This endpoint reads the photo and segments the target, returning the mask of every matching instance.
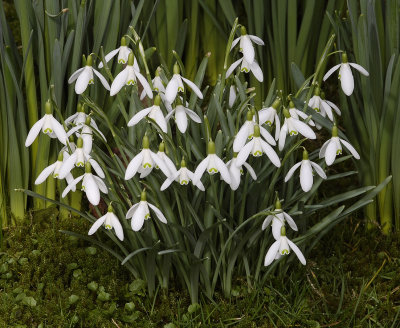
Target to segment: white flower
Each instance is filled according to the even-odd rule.
[[[87,58],[85,67],[79,69],[72,74],[68,81],[69,84],[73,83],[76,79],[75,90],[76,94],[82,94],[86,89],[89,84],[94,84],[94,77],[93,72],[99,78],[106,90],[110,90],[110,86],[104,77],[96,70],[92,66],[92,57],[90,54]]]
[[[142,151],[137,154],[130,162],[126,170],[125,175],[125,180],[130,180],[140,169],[145,175],[149,174],[156,164],[164,174],[168,177],[170,176],[170,172],[168,168],[164,162],[153,152],[149,148],[149,140],[146,134],[143,138],[143,146]]]
[[[267,266],[272,263],[274,259],[277,259],[284,255],[289,255],[291,248],[304,266],[306,264],[306,260],[304,256],[298,247],[290,240],[286,236],[285,228],[286,227],[282,226],[281,231],[281,235],[278,240],[273,243],[267,253],[265,258],[264,265]]]
[[[229,99],[228,104],[229,104],[229,108],[233,108],[232,107],[235,101],[237,96],[236,93],[236,86],[232,84],[230,87],[229,95]]]
[[[175,112],[175,121],[177,125],[179,130],[181,133],[185,133],[188,126],[188,115],[194,122],[198,123],[202,122],[200,117],[193,111],[183,106],[179,100],[177,105],[172,111],[167,114],[166,118],[167,122]]]
[[[179,67],[177,63],[175,63],[173,70],[174,73],[166,88],[165,94],[165,98],[167,102],[172,103],[175,99],[177,95],[178,92],[184,92],[184,87],[183,82],[185,82],[200,99],[203,99],[203,96],[199,88],[191,81],[181,76]]]
[[[99,177],[104,178],[105,176],[103,171],[98,163],[88,154],[84,152],[83,145],[83,139],[78,137],[77,143],[77,147],[73,153],[64,161],[60,169],[59,174],[59,179],[64,179],[70,172],[74,166],[80,167],[84,167],[86,163],[89,162]]]
[[[329,78],[330,75],[339,68],[339,78],[341,82],[341,86],[344,93],[349,96],[353,93],[354,87],[354,80],[352,72],[350,66],[354,67],[356,69],[365,76],[369,76],[369,74],[362,66],[355,63],[349,63],[348,61],[347,54],[343,52],[342,57],[342,63],[337,65],[333,67],[324,75],[323,80],[324,81]]]
[[[80,103],[78,103],[77,108],[77,112],[66,119],[65,119],[64,123],[68,125],[69,124],[71,123],[72,124],[75,126],[85,123],[86,119],[89,115],[85,113],[84,108],[84,106]]]
[[[253,113],[250,111],[248,111],[246,121],[239,130],[234,140],[233,147],[233,152],[240,152],[247,140],[252,140],[254,133],[254,127],[257,126],[259,127],[260,133],[267,142],[272,145],[277,145],[274,139],[267,130],[260,125],[257,124],[253,118]]]
[[[265,124],[269,126],[272,126],[275,121],[276,126],[275,135],[275,140],[278,140],[280,131],[280,120],[277,111],[280,105],[280,98],[277,98],[274,102],[270,107],[261,109],[258,113],[259,119],[259,123],[260,125]]]
[[[261,139],[260,134],[260,128],[257,124],[254,128],[254,132],[253,139],[244,146],[239,152],[237,158],[237,166],[243,166],[251,152],[254,157],[260,157],[265,153],[273,164],[277,167],[280,167],[281,163],[279,157],[273,149],[268,143]]]
[[[252,35],[248,35],[245,27],[243,25],[241,28],[241,36],[234,40],[232,44],[231,49],[236,46],[236,45],[240,40],[239,46],[240,50],[239,51],[243,53],[243,55],[247,62],[251,64],[254,62],[255,54],[254,48],[252,42],[252,41],[257,44],[260,45],[264,45],[264,44],[263,40],[256,36]]]
[[[165,97],[165,87],[162,80],[159,75],[160,68],[158,68],[155,73],[155,76],[153,80],[152,79],[153,90],[160,94],[161,98]],[[145,90],[143,90],[140,96],[140,100],[143,100],[146,94]],[[164,99],[163,100],[164,102]]]
[[[150,214],[149,207],[154,211],[157,217],[162,223],[167,224],[167,220],[161,211],[155,206],[151,204],[146,201],[146,193],[144,190],[141,194],[141,201],[130,208],[127,213],[126,216],[127,219],[132,218],[131,223],[132,230],[138,231],[142,228],[145,219],[150,219]]]
[[[109,62],[118,52],[118,63],[121,64],[127,64],[129,54],[133,51],[128,47],[126,45],[126,41],[125,37],[121,37],[121,46],[118,48],[108,53],[105,57],[105,62]],[[98,65],[98,69],[103,67],[103,62],[99,62],[101,63]]]
[[[225,164],[227,165],[230,175],[231,179],[231,183],[230,185],[232,190],[237,190],[240,184],[240,179],[242,174],[243,175],[244,174],[242,166],[238,166],[237,163],[237,153],[234,153],[232,159]],[[254,170],[249,164],[245,162],[243,165],[247,169],[251,176],[253,180],[257,180],[257,177]]]
[[[279,136],[279,150],[282,151],[284,147],[287,133],[291,136],[298,135],[298,133],[302,134],[305,137],[311,139],[316,139],[316,136],[313,130],[305,123],[300,121],[298,117],[296,112],[294,111],[289,112],[285,107],[283,111],[285,118],[284,123],[281,129]],[[304,114],[303,112],[300,113]]]
[[[109,205],[108,210],[108,212],[104,215],[96,220],[96,221],[89,230],[88,235],[92,235],[93,234],[98,230],[100,226],[104,224],[105,229],[110,230],[111,230],[113,227],[118,238],[122,241],[123,241],[124,237],[123,229],[117,217],[113,212],[113,209],[111,205]]]
[[[325,157],[325,161],[328,166],[332,164],[335,160],[336,156],[342,154],[342,148],[341,144],[343,144],[347,149],[356,159],[361,159],[358,153],[350,143],[338,137],[338,129],[335,123],[332,130],[332,138],[325,142],[321,148],[319,154],[319,158]]]
[[[303,155],[303,160],[300,162],[295,164],[288,172],[285,178],[285,183],[291,178],[298,167],[300,166],[300,181],[301,187],[305,193],[311,190],[313,183],[313,168],[321,178],[326,179],[327,177],[324,171],[317,163],[313,162],[308,159],[308,153],[304,148]]]
[[[130,126],[134,126],[140,121],[147,116],[148,117],[154,120],[164,133],[167,133],[167,121],[163,114],[161,109],[160,107],[161,99],[159,95],[157,95],[154,100],[154,105],[150,107],[144,109],[135,114],[128,123],[127,125]]]
[[[114,96],[116,94],[121,90],[123,86],[128,85],[132,85],[136,84],[136,79],[137,77],[143,87],[149,98],[153,99],[153,94],[149,84],[144,76],[141,74],[135,58],[133,54],[134,53],[130,53],[128,59],[128,63],[126,67],[116,76],[111,86],[110,96]]]
[[[263,73],[260,67],[256,61],[254,60],[251,64],[246,61],[245,57],[242,57],[242,58],[234,62],[228,69],[226,73],[226,77],[227,79],[241,62],[242,64],[240,70],[242,72],[248,73],[251,71],[255,77],[259,82],[263,82]]]
[[[194,185],[197,185],[201,178],[205,170],[211,175],[215,174],[219,172],[222,178],[227,184],[231,183],[230,175],[228,169],[225,164],[215,153],[215,143],[212,141],[208,141],[208,154],[206,158],[201,161],[196,169],[192,180]]]
[[[162,162],[164,162],[165,166],[167,167],[170,174],[169,176],[175,175],[177,171],[175,165],[165,152],[165,145],[163,141],[162,141],[159,146],[159,150],[156,155],[159,157]],[[156,164],[155,168],[159,170],[159,166]]]
[[[186,165],[186,161],[182,158],[181,164],[181,168],[172,175],[165,180],[160,189],[162,191],[166,189],[171,185],[173,181],[177,181],[178,182],[182,185],[188,185],[191,180],[194,185],[193,181],[194,173],[188,169],[187,169]],[[200,180],[199,179],[195,185],[195,186],[199,188],[201,191],[205,191],[205,190],[204,186]]]
[[[53,117],[52,112],[51,104],[48,100],[45,105],[45,115],[38,121],[33,125],[28,134],[25,142],[25,146],[28,147],[32,144],[38,135],[40,130],[52,138],[57,138],[61,143],[65,145],[67,141],[67,135],[62,125]]]
[[[106,194],[109,192],[105,184],[99,177],[95,176],[91,173],[91,165],[88,161],[85,166],[85,173],[72,181],[63,191],[62,196],[64,198],[74,186],[75,187],[83,178],[81,191],[84,191],[90,203],[95,206],[99,204],[100,200],[100,191]]]
[[[334,122],[334,118],[332,110],[332,107],[338,115],[341,115],[340,109],[333,103],[329,101],[325,100],[320,97],[321,91],[319,87],[316,87],[314,96],[309,100],[308,105],[308,106],[312,108],[317,112],[321,114],[321,116],[326,117],[326,116],[333,122]],[[318,128],[322,128],[321,127],[317,125]]]

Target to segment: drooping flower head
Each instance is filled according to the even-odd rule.
[[[256,36],[247,34],[247,31],[245,27],[241,25],[241,36],[235,39],[232,43],[231,50],[239,43],[239,51],[243,53],[243,56],[247,63],[252,64],[253,64],[255,56],[255,51],[252,42],[253,42],[259,45],[264,45],[264,44],[263,40]]]
[[[106,63],[110,61],[117,53],[118,55],[118,63],[121,64],[126,64],[128,60],[129,55],[132,51],[127,45],[126,39],[127,38],[123,37],[121,39],[121,43],[120,47],[108,53],[105,57],[105,61]],[[101,63],[98,65],[98,69],[103,67],[103,62],[99,62]]]
[[[101,217],[97,219],[90,229],[88,233],[88,235],[92,235],[93,234],[104,224],[104,228],[107,230],[111,230],[113,227],[118,238],[122,241],[123,241],[124,237],[123,229],[116,215],[114,214],[112,205],[111,204],[108,206],[108,210],[106,214]]]
[[[188,126],[188,117],[192,120],[197,123],[201,123],[202,122],[200,117],[193,111],[188,108],[184,107],[180,98],[177,98],[177,104],[175,108],[170,112],[167,114],[166,119],[167,121],[171,118],[174,113],[175,115],[175,121],[177,125],[179,130],[181,133],[185,133]]]
[[[174,173],[173,175],[165,180],[160,189],[162,191],[166,189],[171,185],[173,181],[177,181],[178,182],[182,185],[188,185],[190,181],[197,187],[202,191],[206,191],[205,190],[204,186],[200,180],[198,180],[196,184],[193,183],[194,173],[187,168],[185,159],[183,158],[181,162],[181,168]]]

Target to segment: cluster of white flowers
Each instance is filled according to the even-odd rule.
[[[142,149],[130,161],[125,172],[125,180],[129,180],[139,173],[141,179],[147,176],[157,169],[167,177],[161,187],[161,191],[165,190],[175,181],[182,185],[188,185],[190,181],[201,191],[206,190],[201,179],[206,170],[211,176],[219,172],[221,177],[234,191],[239,187],[244,166],[254,181],[258,177],[248,162],[250,154],[254,157],[260,157],[265,153],[271,163],[277,167],[281,167],[281,160],[273,147],[278,146],[279,152],[283,151],[288,139],[299,134],[309,139],[317,139],[312,127],[321,128],[302,111],[295,107],[291,100],[285,107],[282,99],[278,96],[270,107],[257,110],[250,108],[246,114],[246,119],[234,138],[232,149],[233,156],[225,163],[223,158],[217,155],[215,143],[210,139],[207,145],[207,155],[198,165],[194,171],[190,171],[183,157],[179,171],[165,151],[165,143],[161,141],[158,153],[152,152],[147,134],[142,139]],[[85,67],[79,69],[70,76],[69,83],[75,82],[75,90],[77,94],[83,93],[89,85],[94,83],[94,74],[98,77],[105,88],[110,91],[110,96],[114,96],[122,90],[124,86],[134,85],[139,81],[143,89],[140,99],[154,97],[153,105],[137,112],[127,123],[130,128],[146,118],[155,122],[164,135],[171,129],[168,125],[169,120],[173,115],[180,134],[186,133],[190,119],[198,124],[203,122],[194,110],[189,108],[181,94],[185,92],[184,83],[202,100],[204,95],[196,84],[181,75],[179,64],[174,65],[172,78],[165,84],[160,77],[160,67],[151,83],[140,72],[140,68],[132,50],[127,45],[125,36],[121,40],[121,46],[107,54],[98,67],[100,68],[118,54],[118,64],[126,65],[115,78],[110,87],[106,80],[93,66],[92,55],[87,56]],[[40,131],[60,141],[65,146],[61,151],[56,162],[44,169],[35,182],[37,184],[44,182],[50,174],[59,179],[66,179],[68,185],[62,193],[62,197],[75,190],[78,183],[82,180],[82,188],[91,204],[97,206],[100,201],[100,192],[107,194],[108,189],[104,181],[105,175],[101,167],[91,156],[94,135],[106,139],[91,116],[86,114],[83,105],[78,104],[77,113],[64,120],[64,127],[53,118],[51,102],[46,105],[46,115],[33,126],[27,137],[26,146],[31,145]],[[272,233],[275,240],[265,257],[265,266],[293,250],[303,265],[306,263],[304,256],[295,244],[286,237],[285,222],[297,232],[296,222],[284,212],[278,199],[275,205],[274,214],[267,217],[262,226],[263,231],[272,221]],[[264,46],[262,39],[252,35],[248,35],[245,28],[241,26],[241,36],[233,41],[231,50],[238,44],[243,57],[233,63],[226,72],[227,79],[241,63],[240,72],[252,72],[259,81],[263,82],[263,73],[255,58],[255,52],[252,42]],[[167,223],[165,216],[156,206],[147,202],[146,190],[141,193],[140,201],[132,206],[126,214],[126,218],[131,220],[131,226],[134,231],[139,231],[150,216],[150,208],[162,223]],[[303,148],[303,160],[295,165],[287,172],[285,183],[291,178],[298,167],[300,167],[300,185],[304,192],[310,191],[313,185],[313,170],[323,179],[328,178],[320,165],[309,160],[307,150]],[[332,138],[325,143],[320,150],[319,157],[325,159],[327,165],[332,165],[336,156],[342,152],[342,143],[357,160],[360,156],[348,142],[338,137],[338,129],[335,123],[332,130]],[[316,86],[315,94],[307,104],[334,123],[333,108],[339,116],[341,111],[332,103],[323,99],[320,88]],[[97,220],[88,232],[91,236],[102,224],[107,229],[114,228],[117,237],[123,241],[123,229],[110,204],[107,213]],[[354,84],[347,60],[347,55],[343,54],[344,63],[336,66],[325,75],[324,80],[336,69],[340,66],[340,72],[342,87],[346,94],[351,94]],[[236,86],[230,85],[229,106],[234,104],[236,96]],[[85,173],[75,178],[73,176],[73,167],[84,167]],[[368,74],[361,66],[350,63],[364,74]],[[167,112],[166,116],[161,106],[162,102]],[[281,127],[280,111],[283,115],[283,123]],[[270,134],[275,126],[274,137]],[[92,174],[92,167],[96,174]]]

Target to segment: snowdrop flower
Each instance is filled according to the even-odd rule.
[[[265,153],[273,164],[277,167],[280,167],[281,163],[279,157],[273,149],[268,143],[261,139],[260,134],[260,128],[257,124],[254,128],[254,132],[253,139],[244,146],[239,152],[237,158],[237,166],[243,166],[251,152],[254,157],[260,157]]]
[[[263,40],[256,36],[252,35],[248,35],[245,27],[243,25],[241,28],[241,36],[234,40],[231,47],[231,51],[239,42],[239,51],[243,53],[243,56],[248,63],[251,64],[254,62],[255,54],[254,48],[252,42],[252,41],[257,44],[260,45],[264,45],[264,44]]]
[[[231,179],[231,183],[230,185],[232,190],[237,190],[240,184],[241,175],[243,175],[244,174],[242,166],[238,166],[237,163],[237,153],[234,153],[232,159],[225,164],[227,165],[230,175]],[[243,165],[248,171],[253,180],[257,180],[257,177],[254,170],[249,164],[245,162]]]
[[[135,58],[133,54],[134,53],[130,53],[128,59],[128,63],[126,67],[116,76],[111,86],[110,96],[114,96],[121,90],[123,86],[128,85],[132,85],[136,84],[136,78],[139,80],[149,98],[153,99],[153,96],[151,88],[145,77],[141,74]]]
[[[228,169],[223,161],[216,155],[215,150],[215,143],[212,141],[208,141],[208,154],[206,158],[202,160],[196,169],[192,180],[193,184],[197,185],[201,178],[205,170],[211,175],[213,175],[219,172],[222,178],[227,184],[231,183],[230,175]]]
[[[70,155],[70,154],[74,153],[77,147],[74,141],[74,137],[72,134],[67,140],[67,145],[64,146],[61,150],[62,153],[63,151],[63,156],[64,162]]]
[[[96,70],[92,66],[93,60],[90,54],[87,58],[85,67],[79,69],[72,74],[68,81],[69,85],[75,81],[76,81],[75,86],[75,92],[78,94],[82,94],[86,89],[89,84],[94,84],[94,77],[93,72],[99,78],[101,83],[102,83],[106,90],[110,90],[110,86],[104,77]]]
[[[104,58],[106,63],[110,61],[117,53],[118,55],[118,63],[121,64],[127,64],[129,54],[133,51],[126,45],[126,38],[122,36],[121,41],[121,46],[118,48],[108,53]],[[103,67],[103,62],[99,62],[101,63],[98,65],[98,69]]]
[[[166,119],[168,121],[174,113],[175,115],[175,121],[177,125],[179,130],[181,133],[185,133],[188,126],[188,117],[192,119],[193,121],[197,123],[201,123],[202,122],[200,117],[193,111],[183,106],[179,98],[177,101],[177,105],[172,111],[167,114]]]
[[[293,175],[296,170],[300,165],[300,181],[301,187],[305,193],[311,190],[313,183],[313,168],[321,178],[326,179],[327,177],[323,169],[317,164],[313,162],[308,159],[308,152],[304,148],[303,155],[303,160],[300,162],[295,164],[288,172],[285,178],[286,183]]]
[[[193,184],[194,173],[188,169],[187,169],[186,165],[186,161],[182,158],[181,164],[181,168],[177,171],[171,176],[165,180],[160,189],[162,191],[166,189],[171,185],[173,181],[177,181],[178,182],[182,185],[188,185],[191,180]],[[200,180],[194,185],[202,191],[206,191],[205,190],[204,186]]]
[[[284,255],[288,255],[292,249],[302,264],[306,266],[306,260],[303,254],[297,246],[290,240],[286,236],[286,231],[284,225],[281,228],[281,234],[280,238],[273,243],[267,253],[265,258],[264,265],[267,266],[272,263],[274,259],[277,259]]]
[[[60,169],[59,174],[59,179],[64,179],[70,173],[74,166],[80,167],[84,167],[85,163],[89,162],[99,177],[104,178],[105,176],[103,171],[98,163],[88,154],[84,152],[83,145],[83,139],[78,137],[77,143],[77,147],[73,153],[64,161]]]
[[[356,69],[365,76],[369,76],[369,74],[362,66],[355,63],[349,63],[347,55],[345,52],[342,55],[342,63],[337,65],[333,67],[324,75],[323,80],[324,81],[329,78],[330,75],[339,68],[339,78],[341,82],[341,87],[344,93],[349,96],[353,93],[354,87],[354,80],[352,72],[350,66]]]
[[[96,220],[95,222],[90,229],[88,233],[88,235],[93,235],[100,227],[100,226],[104,224],[105,229],[110,230],[111,230],[113,227],[118,238],[122,241],[123,241],[124,237],[123,229],[116,215],[113,213],[113,209],[111,205],[109,205],[108,208],[108,212],[104,215]]]
[[[242,57],[242,58],[234,62],[228,69],[226,73],[226,78],[228,78],[232,73],[239,65],[240,64],[242,64],[240,70],[242,72],[248,73],[251,71],[255,77],[259,82],[263,82],[263,73],[260,67],[256,61],[254,60],[251,64],[246,61],[245,57]]]
[[[126,216],[127,219],[131,218],[131,226],[133,231],[138,231],[143,227],[144,221],[150,218],[150,214],[149,207],[154,211],[157,217],[162,223],[167,224],[167,220],[161,211],[155,206],[147,202],[146,197],[146,191],[141,192],[141,201],[130,208],[127,213]]]
[[[236,91],[236,86],[232,84],[230,87],[229,95],[229,99],[228,104],[229,104],[229,108],[233,108],[232,107],[235,101],[237,96]]]
[[[153,90],[160,94],[161,98],[165,97],[165,87],[162,80],[159,75],[159,73],[161,69],[159,68],[158,68],[155,73],[155,76],[153,80],[152,79]],[[143,100],[146,94],[145,90],[143,90],[140,96],[140,100]],[[163,100],[164,102],[164,99]]]
[[[275,135],[275,140],[278,140],[280,131],[280,120],[277,111],[280,106],[281,103],[280,98],[276,98],[272,105],[268,108],[264,108],[258,111],[259,121],[259,125],[265,124],[271,127],[275,121],[276,126]]]
[[[274,209],[275,214],[269,215],[267,216],[262,225],[262,230],[264,230],[272,223],[271,228],[272,226],[272,233],[275,240],[278,240],[280,237],[281,227],[285,225],[286,221],[292,229],[292,230],[297,231],[298,231],[297,225],[291,216],[282,210],[282,208],[281,203],[279,199],[275,202],[275,211]]]
[[[167,168],[170,173],[170,175],[168,176],[174,175],[177,171],[175,165],[165,152],[165,143],[162,141],[159,146],[159,150],[156,155],[160,158],[161,161],[163,161]],[[156,164],[155,168],[159,170],[159,166]]]
[[[167,166],[164,163],[157,155],[149,149],[149,138],[145,135],[142,142],[143,147],[141,152],[138,153],[130,162],[126,170],[125,175],[125,180],[129,180],[137,173],[139,169],[143,172],[147,172],[146,169],[151,169],[150,172],[155,165],[155,163],[167,177],[171,176]]]
[[[62,195],[63,199],[69,192],[74,187],[82,180],[82,186],[81,190],[84,191],[90,203],[95,206],[99,205],[100,199],[100,191],[106,194],[109,192],[105,184],[99,177],[95,176],[91,173],[91,166],[90,162],[86,162],[85,167],[85,173],[72,181],[63,191]]]
[[[59,176],[60,168],[62,167],[64,160],[64,153],[65,152],[61,151],[58,156],[58,157],[57,161],[45,168],[39,175],[35,181],[36,186],[37,185],[42,183],[52,174],[54,178],[60,178]],[[68,173],[65,178],[68,184],[70,184],[74,179],[71,173]],[[75,185],[71,188],[73,192],[74,191],[76,190]]]
[[[203,99],[203,95],[198,87],[191,81],[181,76],[179,67],[177,63],[174,64],[173,73],[174,73],[166,88],[165,94],[165,98],[167,102],[171,104],[175,99],[177,95],[178,92],[184,92],[184,87],[183,82],[185,82],[200,99]]]
[[[67,124],[72,124],[75,126],[82,124],[84,124],[88,116],[89,115],[85,113],[84,106],[80,103],[78,103],[77,108],[77,112],[69,117],[64,121],[66,125]]]
[[[279,150],[282,151],[284,147],[287,133],[291,136],[295,136],[299,133],[305,137],[311,139],[316,139],[316,136],[313,130],[306,124],[300,121],[296,115],[295,111],[290,112],[284,107],[283,112],[285,118],[284,123],[281,129],[279,136]]]
[[[160,95],[157,95],[154,100],[154,105],[150,107],[144,109],[135,114],[128,123],[128,126],[133,126],[137,124],[137,123],[147,116],[148,117],[154,120],[164,133],[167,133],[167,121],[163,114],[161,109],[160,106],[161,100]]]
[[[51,138],[57,138],[61,143],[65,145],[67,141],[67,135],[62,125],[53,117],[52,112],[52,107],[50,101],[47,101],[45,105],[45,115],[38,121],[33,125],[28,134],[25,143],[25,147],[29,147],[35,140],[41,130]]]
[[[254,133],[254,126],[258,126],[261,134],[268,143],[272,145],[277,145],[274,139],[266,129],[256,123],[252,116],[254,116],[252,111],[248,111],[246,121],[239,130],[234,140],[233,147],[233,152],[239,152],[244,146],[247,140],[252,140]]]
[[[332,164],[335,160],[336,156],[342,154],[342,148],[341,144],[343,144],[347,150],[357,159],[361,159],[358,153],[350,143],[338,137],[338,129],[335,123],[332,129],[332,138],[324,143],[320,150],[319,154],[319,158],[325,157],[325,161],[328,166]]]
[[[300,110],[296,108],[295,107],[294,103],[291,101],[290,100],[289,107],[289,112],[292,118],[299,120],[299,116],[300,117],[305,120],[306,120],[310,117],[307,114]],[[315,126],[315,124],[313,120],[311,119],[309,119],[307,123],[308,124],[311,126]]]
[[[308,105],[309,107],[313,108],[316,112],[320,113],[321,116],[325,117],[327,116],[333,123],[334,119],[332,109],[333,108],[339,116],[341,113],[339,109],[336,105],[331,102],[324,100],[320,97],[321,93],[320,87],[316,86],[314,96],[309,100]],[[316,128],[321,128],[318,124]]]

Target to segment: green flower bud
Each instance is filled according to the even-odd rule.
[[[85,173],[91,173],[91,165],[89,161],[87,161],[85,165]]]
[[[130,52],[128,58],[128,66],[133,66],[134,62],[134,56],[133,52]]]
[[[241,35],[244,36],[242,35],[247,35],[247,32],[246,27],[242,26],[241,27]]]
[[[154,105],[156,106],[160,106],[161,102],[161,98],[159,94],[158,93],[155,97],[154,101]]]
[[[286,229],[284,225],[281,227],[281,236],[286,236]]]
[[[147,135],[146,134],[143,138],[142,143],[142,148],[144,149],[148,149],[149,147],[149,140]]]
[[[215,154],[215,143],[213,141],[209,141],[208,144],[208,154]]]
[[[93,62],[92,55],[89,55],[87,58],[86,62],[86,66],[92,66]]]
[[[121,46],[126,46],[126,39],[127,38],[123,37],[121,39]]]
[[[308,160],[309,158],[308,157],[308,153],[306,149],[304,147],[303,154],[303,160]]]
[[[77,140],[77,145],[76,143],[77,147],[78,148],[83,148],[83,140],[80,136]]]
[[[173,74],[180,74],[180,69],[178,64],[176,63],[175,62],[173,69]]]
[[[256,137],[260,137],[260,129],[259,125],[255,125],[254,128],[254,132],[253,136]]]
[[[141,193],[141,201],[146,201],[147,197],[146,192],[144,189]]]

